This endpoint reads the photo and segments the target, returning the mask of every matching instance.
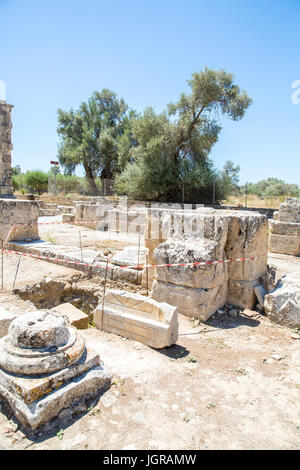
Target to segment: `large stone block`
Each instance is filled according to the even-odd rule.
[[[264,306],[265,312],[269,319],[274,322],[294,328],[300,328],[300,272],[289,274],[282,277],[277,283],[274,291],[266,295],[264,301]]]
[[[260,284],[258,280],[249,281],[229,280],[228,285],[228,294],[227,301],[228,303],[238,307],[251,309],[257,304],[257,299],[254,288]]]
[[[38,225],[37,225],[39,214],[39,207],[37,202],[24,200],[10,199],[0,199],[0,239],[10,241],[19,241],[29,239],[34,240],[39,239]]]
[[[227,282],[228,278],[228,263],[221,263],[219,264],[182,266],[156,267],[156,279],[162,281],[174,284],[195,288],[212,288],[217,286],[222,283]],[[171,239],[159,245],[154,252],[154,256],[156,264],[172,264],[176,263],[182,264],[198,262],[212,262],[218,259],[217,251],[221,252],[219,244],[215,241],[202,240],[176,240]],[[223,251],[220,259],[224,259],[224,244]]]
[[[270,233],[269,242],[269,251],[274,253],[278,253],[296,256],[300,256],[300,236],[283,235],[274,233]]]
[[[102,307],[102,303],[97,307],[94,320],[96,328],[123,336],[143,343],[154,348],[162,348],[170,346],[176,342],[178,337],[178,309],[164,302],[160,303],[150,298],[141,295],[119,290],[110,290],[105,294],[104,310]]]
[[[78,329],[87,329],[89,326],[89,316],[79,309],[74,306],[70,303],[65,303],[57,306],[50,310],[52,310],[60,315],[66,316],[68,320],[69,323],[73,326]]]
[[[296,223],[300,223],[300,204],[297,198],[286,198],[286,201],[280,205],[279,212],[279,221],[286,222]]]
[[[192,288],[180,285],[171,284],[163,281],[155,280],[153,283],[151,297],[160,302],[164,301],[177,307],[179,312],[180,313],[187,316],[198,318],[202,321],[205,321],[219,309],[226,304],[227,296],[227,281],[215,287],[209,289],[207,288]]]
[[[238,261],[229,264],[229,279],[238,280],[251,281],[256,279],[265,274],[267,270],[268,244],[268,221],[267,217],[261,214],[255,213],[239,212],[237,210],[235,214],[229,213],[230,220],[226,245],[225,249],[227,258],[234,260],[244,258],[249,258],[254,257],[254,260]]]

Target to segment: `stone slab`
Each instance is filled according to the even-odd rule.
[[[51,309],[57,313],[58,313],[67,317],[70,324],[76,328],[79,329],[87,329],[89,326],[89,316],[79,309],[74,306],[70,303],[65,303],[57,306]]]
[[[23,425],[32,429],[36,429],[56,416],[63,409],[69,407],[75,408],[75,404],[78,399],[88,399],[106,390],[110,385],[111,380],[110,376],[105,373],[101,365],[99,365],[82,374],[82,375],[71,380],[56,390],[30,403],[26,403],[17,395],[0,384],[0,395],[5,398],[11,407],[13,412],[16,417]]]
[[[178,336],[178,309],[164,302],[160,303],[150,298],[129,292],[117,290],[112,290],[107,292],[105,297],[104,310],[101,302],[95,312],[95,324],[96,328],[120,335],[146,344],[151,347],[160,349],[176,343]]]
[[[223,307],[226,303],[227,297],[227,281],[217,286],[210,289],[200,288],[192,288],[188,287],[155,280],[152,287],[151,297],[160,302],[164,301],[170,304],[178,307],[179,313],[205,321],[219,309]]]

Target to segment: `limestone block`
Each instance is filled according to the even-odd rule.
[[[292,274],[288,274],[282,277],[277,283],[274,291],[265,296],[264,304],[265,312],[269,319],[274,322],[294,328],[300,328],[300,271]]]
[[[0,306],[0,338],[1,338],[7,335],[10,323],[16,318],[16,315],[15,315],[8,311],[4,308]]]
[[[260,307],[264,308],[264,299],[267,292],[262,285],[256,285],[258,286],[254,286],[254,291],[258,300]]]
[[[272,220],[274,221],[270,221],[270,229],[271,233],[280,235],[291,236],[296,236],[300,237],[300,223],[292,223],[286,222],[276,221]]]
[[[114,266],[110,264],[108,264],[108,269],[106,269],[106,263],[102,262],[97,259],[96,259],[93,266],[92,267],[92,274],[100,277],[105,278],[105,277],[109,280],[113,280],[114,278]]]
[[[237,280],[252,281],[265,274],[267,270],[268,238],[268,221],[267,217],[261,214],[255,213],[232,211],[237,213],[230,215],[230,221],[225,251],[228,259],[238,259],[248,257],[255,257],[255,260],[243,261],[239,261],[229,264],[229,279]]]
[[[279,212],[279,221],[285,222],[289,222],[300,223],[300,204],[297,198],[286,198],[286,201],[280,205]]]
[[[39,211],[39,216],[42,217],[49,217],[56,216],[58,213],[57,209],[53,208],[40,208]]]
[[[89,326],[89,316],[74,306],[70,303],[65,303],[50,309],[61,315],[63,315],[67,317],[69,323],[73,326],[78,329],[87,329]]]
[[[128,268],[122,268],[118,266],[115,265],[113,269],[113,279],[140,285],[142,281],[142,271],[134,269]]]
[[[210,289],[206,288],[192,288],[188,287],[155,280],[152,287],[151,297],[160,302],[165,301],[170,304],[176,306],[181,314],[192,317],[198,318],[202,321],[205,321],[219,309],[226,304],[227,296],[227,281],[217,286]]]
[[[111,263],[120,266],[131,266],[135,267],[139,265],[139,266],[145,264],[146,255],[147,249],[142,247],[134,246],[128,246],[121,251],[115,254],[111,259]],[[143,269],[142,267],[139,269]]]
[[[74,223],[75,221],[75,215],[73,214],[68,213],[64,213],[63,215],[62,213],[62,223]]]
[[[270,233],[269,242],[269,251],[274,253],[278,253],[296,256],[300,256],[300,236],[285,235],[273,233]]]
[[[123,336],[143,343],[154,348],[162,348],[170,346],[176,342],[178,337],[178,309],[164,302],[160,303],[150,298],[129,292],[117,290],[111,290],[106,293],[105,297],[104,310],[102,310],[102,303],[97,307],[95,315],[95,324],[96,328]]]
[[[37,225],[39,213],[39,208],[38,203],[34,201],[11,199],[0,199],[0,239],[10,241],[17,241],[29,239],[34,240],[39,239],[38,225]],[[28,225],[18,225],[20,224],[30,224]],[[12,229],[15,224],[17,226]]]
[[[161,244],[155,249],[154,254],[155,264],[181,264],[199,262],[210,262],[218,260],[218,253],[224,260],[224,243],[223,245],[223,254],[217,252],[222,251],[216,241],[198,240],[175,240],[171,239]],[[217,286],[222,283],[227,282],[228,278],[228,263],[221,263],[210,265],[201,265],[166,267],[156,267],[156,279],[164,282],[196,288],[212,288]]]
[[[251,309],[255,306],[257,302],[257,298],[254,289],[255,286],[259,285],[259,280],[249,281],[245,281],[229,280],[228,285],[228,294],[227,303],[231,304],[238,307]]]
[[[72,206],[62,205],[58,205],[57,207],[58,211],[62,214],[72,214],[74,210],[74,207]]]

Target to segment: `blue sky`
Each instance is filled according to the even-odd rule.
[[[147,0],[59,0],[0,0],[0,79],[6,82],[7,102],[15,106],[13,113],[13,165],[19,164],[23,170],[38,168],[49,170],[49,161],[56,157],[57,145],[57,108],[69,109],[88,99],[93,91],[109,88],[122,96],[131,107],[139,111],[150,105],[160,112],[168,102],[177,100],[182,91],[187,90],[187,81],[193,72],[202,70],[205,66],[217,69],[224,68],[235,75],[237,83],[252,96],[254,103],[240,122],[223,121],[223,131],[211,154],[216,166],[220,169],[228,158],[241,166],[241,182],[258,180],[272,176],[282,178],[291,183],[300,184],[300,105],[292,102],[292,82],[300,79],[300,0]]]

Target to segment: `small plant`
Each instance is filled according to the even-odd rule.
[[[186,416],[184,416],[183,420],[186,424],[187,423],[190,421],[190,418]]]
[[[64,431],[65,430],[61,429],[57,432],[56,437],[57,435],[58,439],[62,440],[64,436]]]
[[[47,241],[53,244],[57,244],[57,239],[53,233],[51,232],[47,232],[44,236],[43,238]]]
[[[197,359],[192,356],[189,356],[188,361],[190,363],[196,363],[197,361]]]
[[[216,407],[217,406],[213,403],[208,403],[207,406],[208,409],[211,409]]]
[[[235,372],[245,376],[246,374],[247,376],[247,373],[245,369],[241,368],[237,368],[236,367]]]
[[[138,401],[141,401],[142,399],[143,398],[139,395],[137,398]]]

